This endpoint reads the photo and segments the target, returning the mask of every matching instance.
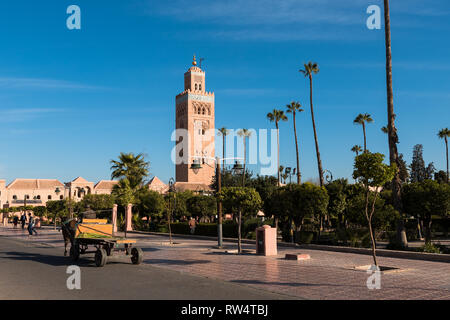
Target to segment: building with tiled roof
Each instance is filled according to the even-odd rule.
[[[118,184],[118,181],[112,180],[100,180],[94,187],[94,194],[111,194],[113,187]]]
[[[64,194],[57,192],[57,189],[64,190],[64,184],[55,179],[16,179],[6,186],[5,180],[0,180],[0,207],[5,207],[3,206],[12,207],[23,206],[24,204],[36,206],[45,206],[47,201],[52,200],[59,200],[64,198]]]
[[[157,176],[153,177],[147,185],[149,189],[150,190],[155,191],[161,194],[162,194],[166,193],[169,189],[169,186],[163,182],[157,177],[155,177]]]
[[[62,200],[69,197],[69,192],[72,199],[79,202],[86,194],[111,194],[113,188],[117,181],[102,180],[96,184],[88,181],[81,177],[79,177],[68,183],[63,183],[55,179],[16,179],[6,186],[6,180],[0,180],[0,208],[25,206],[24,204],[32,206],[45,206],[48,201],[57,200]]]

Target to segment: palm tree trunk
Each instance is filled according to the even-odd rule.
[[[449,183],[449,164],[448,149],[448,141],[447,137],[445,137],[446,151],[447,168],[447,183]]]
[[[364,151],[365,153],[367,149],[366,144],[366,135],[365,124],[363,121],[362,125],[363,129],[364,143]]]
[[[296,114],[294,110],[293,113],[294,131],[295,139],[296,151],[297,169],[297,184],[300,184],[301,182],[301,176],[299,164],[299,157],[298,142],[296,126]]]
[[[322,166],[319,149],[317,136],[315,122],[313,107],[313,87],[312,76],[309,77],[310,81],[310,104],[312,121],[314,133],[315,145],[317,158],[319,175],[320,186],[322,187],[324,185],[323,176],[323,171]]]
[[[277,138],[277,182],[278,188],[280,185],[280,170],[279,172],[280,164],[280,159],[279,161],[280,155],[279,137],[279,129],[278,124],[276,121]]]
[[[400,172],[399,170],[400,166],[397,148],[398,138],[395,126],[395,118],[393,98],[392,71],[391,33],[390,26],[390,21],[389,0],[384,0],[385,36],[386,58],[386,72],[387,94],[388,131],[388,138],[390,158],[390,165],[397,164],[397,171],[392,182],[392,194],[394,207],[401,215],[397,223],[397,241],[401,246],[406,247],[408,246],[404,221],[402,216],[403,212],[403,209],[401,197],[401,187]]]
[[[238,253],[240,254],[242,250],[241,237],[241,233],[242,217],[242,212],[240,208],[239,210],[239,214],[238,231]]]
[[[280,168],[279,161],[279,155],[280,151],[279,142],[279,131],[278,122],[276,122],[277,138],[277,186],[280,187],[280,175],[279,166]],[[275,220],[275,227],[278,233],[278,218],[276,215]]]
[[[243,164],[244,162],[243,170],[242,183],[242,187],[245,187],[245,182],[246,166],[246,138],[245,136],[243,137],[244,143],[244,159]]]
[[[222,171],[226,170],[225,169],[225,135],[223,135],[223,148],[222,152],[223,150],[222,161]]]

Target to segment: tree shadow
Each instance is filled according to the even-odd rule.
[[[150,252],[159,251],[162,249],[154,248],[147,247],[145,248],[141,247],[141,250],[144,252]]]
[[[187,265],[202,264],[206,264],[212,262],[208,260],[179,260],[159,259],[147,259],[143,261],[146,263],[152,264],[172,265]]]
[[[230,282],[232,282],[244,284],[252,284],[257,285],[255,284],[266,285],[278,285],[282,286],[301,287],[308,287],[323,286],[323,284],[302,283],[280,282],[270,282],[258,280],[230,280]]]

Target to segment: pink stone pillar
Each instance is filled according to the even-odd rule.
[[[126,212],[125,226],[125,230],[128,231],[132,231],[132,204],[128,204]]]
[[[113,229],[113,233],[114,235],[117,231],[117,215],[118,205],[116,204],[114,204],[112,212],[112,221]]]
[[[277,228],[272,228],[268,225],[264,225],[264,226],[256,229],[256,254],[259,255],[270,256],[277,255]]]

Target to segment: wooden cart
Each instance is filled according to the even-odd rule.
[[[70,256],[73,261],[77,261],[81,254],[91,253],[95,253],[95,263],[97,267],[102,267],[106,264],[109,257],[116,255],[121,255],[130,256],[132,264],[140,264],[143,259],[143,250],[134,246],[136,240],[117,237],[113,236],[113,228],[112,224],[108,224],[106,219],[83,219],[82,223],[66,223],[62,225],[70,236],[71,247],[70,250]],[[89,246],[97,248],[89,252]]]

